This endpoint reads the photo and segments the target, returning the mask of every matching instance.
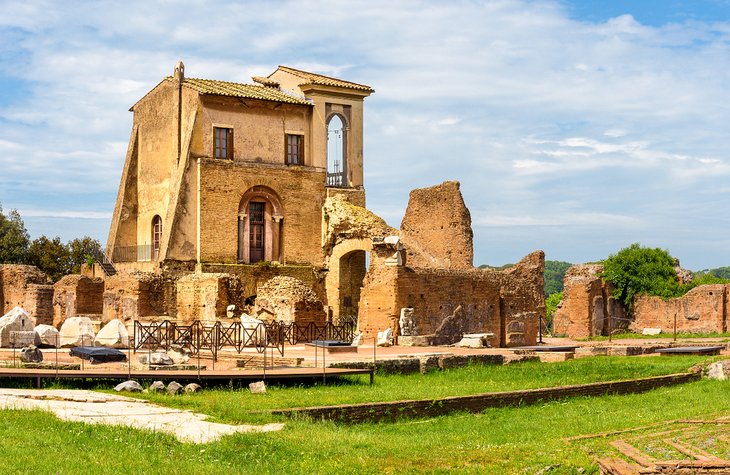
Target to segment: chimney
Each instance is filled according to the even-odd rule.
[[[178,61],[175,65],[174,69],[174,73],[173,76],[175,80],[179,82],[183,82],[184,78],[184,69],[185,67],[182,61]]]

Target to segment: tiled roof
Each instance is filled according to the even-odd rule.
[[[215,80],[191,78],[184,78],[183,82],[183,86],[188,87],[202,94],[207,94],[272,101],[296,104],[313,105],[304,98],[285,93],[278,89],[257,85],[237,83]],[[173,77],[167,77],[166,80],[172,81]]]
[[[329,86],[345,88],[369,92],[374,92],[374,90],[369,86],[322,75],[299,70],[290,67],[279,65],[278,69],[289,73],[299,77],[308,81],[309,84]]]

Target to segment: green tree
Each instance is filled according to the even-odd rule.
[[[562,301],[564,295],[562,291],[560,292],[554,293],[548,296],[545,301],[546,311],[546,320],[548,328],[552,328],[552,318],[554,313],[558,306]]]
[[[20,215],[16,210],[11,210],[6,217],[3,213],[0,205],[0,263],[25,263],[30,240],[29,235],[27,231]]]
[[[70,271],[73,273],[80,273],[81,265],[92,261],[96,261],[98,256],[99,256],[103,253],[101,243],[97,240],[93,239],[88,236],[84,236],[83,238],[77,238],[68,242],[68,248],[70,255]]]
[[[567,270],[572,264],[567,262],[559,261],[545,260],[544,277],[544,290],[546,297],[563,291],[563,284],[564,276]]]
[[[51,240],[44,235],[32,241],[28,249],[28,263],[37,267],[44,272],[55,282],[65,275],[71,273],[71,255],[68,246],[61,242],[60,237],[56,237]]]
[[[635,243],[608,257],[603,263],[604,267],[602,278],[614,285],[613,297],[622,303],[629,313],[633,313],[633,300],[636,295],[647,294],[667,298],[679,296],[685,291],[678,283],[675,270],[676,260],[665,250],[658,248],[647,248]]]
[[[708,274],[723,279],[730,279],[730,267],[722,267],[700,271],[699,274]]]

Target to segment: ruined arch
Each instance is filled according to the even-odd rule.
[[[353,238],[344,240],[333,247],[328,262],[328,272],[326,276],[325,283],[328,304],[331,309],[333,321],[339,322],[347,317],[357,317],[357,311],[359,307],[360,293],[364,276],[367,271],[366,254],[372,251],[372,238]]]
[[[238,215],[238,254],[237,259],[239,263],[253,263],[261,261],[272,261],[283,262],[284,210],[279,197],[275,191],[268,187],[260,185],[249,188],[242,196],[239,204]]]

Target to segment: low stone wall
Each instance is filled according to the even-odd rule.
[[[645,392],[656,388],[676,385],[701,380],[701,373],[683,373],[677,374],[623,381],[605,382],[517,391],[490,393],[434,399],[400,401],[286,409],[273,411],[272,414],[288,416],[307,416],[314,419],[331,420],[350,423],[390,421],[406,418],[432,417],[459,411],[477,413],[489,408],[528,405],[550,400],[579,396],[600,396],[608,394],[629,394]]]

